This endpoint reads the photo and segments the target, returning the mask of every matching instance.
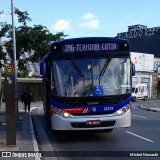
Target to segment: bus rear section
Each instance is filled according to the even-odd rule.
[[[110,131],[114,128],[123,127],[129,127],[131,124],[131,110],[130,110],[132,98],[131,97],[131,82],[132,70],[129,49],[129,43],[127,40],[123,40],[111,38],[79,38],[75,39],[70,39],[52,43],[48,53],[47,53],[41,66],[42,73],[45,86],[44,93],[44,105],[45,115],[50,121],[52,130],[106,130]]]

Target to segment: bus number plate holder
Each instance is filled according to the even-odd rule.
[[[87,122],[86,120],[86,125],[99,125],[100,124],[100,120],[88,120]]]

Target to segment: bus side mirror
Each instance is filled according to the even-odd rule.
[[[132,76],[135,76],[135,66],[132,62]]]
[[[40,62],[40,75],[44,75],[44,62]]]

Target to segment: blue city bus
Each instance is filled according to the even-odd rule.
[[[132,82],[132,76],[135,73],[134,66],[131,62],[130,55],[130,45],[128,40],[105,37],[88,37],[84,38],[78,38],[61,40],[61,41],[52,42],[47,53],[40,64],[40,72],[43,77],[44,89],[44,97],[43,101],[45,117],[52,130],[58,131],[71,130],[94,130],[111,131],[115,128],[122,127],[129,127],[131,124],[131,103],[132,99],[131,94],[132,90],[131,86]]]

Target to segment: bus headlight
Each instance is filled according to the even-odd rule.
[[[120,109],[115,112],[115,115],[119,116],[122,115],[127,112],[130,108],[130,104],[127,104],[127,105]]]
[[[69,117],[69,113],[65,112],[64,111],[63,115],[65,118]]]
[[[72,116],[71,114],[60,109],[56,107],[54,107],[54,109],[55,113],[65,118],[68,118]]]
[[[122,115],[123,113],[122,109],[121,109],[117,111],[116,112],[117,115]]]

